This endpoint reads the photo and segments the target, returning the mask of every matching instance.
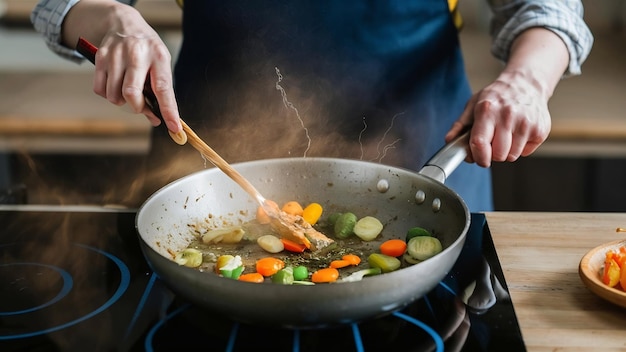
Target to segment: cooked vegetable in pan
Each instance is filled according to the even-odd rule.
[[[196,239],[184,250],[176,254],[175,259],[177,263],[203,271],[216,273],[225,278],[257,283],[268,282],[285,285],[302,284],[308,285],[326,283],[359,281],[368,276],[391,272],[405,266],[418,263],[435,255],[442,251],[442,245],[428,230],[418,227],[407,229],[406,234],[400,234],[389,240],[376,240],[384,230],[384,224],[374,216],[366,215],[360,218],[351,211],[335,213],[323,218],[323,207],[317,203],[311,203],[305,207],[294,201],[289,201],[280,208],[287,213],[296,216],[300,216],[322,233],[330,234],[336,241],[320,250],[312,250],[304,245],[282,237],[274,232],[262,211],[257,211],[255,219],[237,226],[228,226],[216,229],[206,229],[196,224],[190,226]]]

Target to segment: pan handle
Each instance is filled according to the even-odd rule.
[[[469,142],[469,138],[471,126],[468,126],[463,133],[440,149],[437,153],[428,160],[423,168],[418,173],[444,183],[448,176],[464,161],[468,154]]]

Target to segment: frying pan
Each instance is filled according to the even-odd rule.
[[[368,215],[377,217],[385,226],[377,243],[371,243],[374,252],[377,244],[389,238],[403,238],[409,228],[419,226],[430,230],[442,243],[444,249],[440,254],[420,263],[355,282],[342,282],[309,286],[242,282],[179,265],[173,261],[173,254],[185,248],[194,238],[188,224],[204,221],[209,226],[243,223],[254,218],[258,204],[216,167],[193,173],[168,184],[149,197],[139,208],[136,219],[136,226],[144,256],[155,273],[173,292],[195,304],[199,309],[223,314],[239,322],[287,328],[319,328],[372,319],[401,309],[430,291],[445,277],[455,263],[463,246],[470,223],[470,214],[466,205],[459,195],[444,184],[446,177],[466,158],[468,132],[445,146],[418,172],[366,161],[331,158],[283,158],[236,163],[232,166],[254,184],[266,197],[280,203],[294,199],[302,203],[315,202],[322,204],[326,215],[336,211],[351,211],[360,217]]]
[[[176,293],[203,308],[218,312],[241,322],[291,328],[316,328],[355,322],[388,314],[401,309],[432,290],[451,269],[460,255],[470,223],[470,212],[459,195],[444,185],[446,178],[467,156],[469,132],[465,132],[436,153],[418,173],[408,170],[365,161],[329,158],[289,158],[253,161],[231,165],[245,178],[253,181],[264,196],[279,203],[290,200],[322,203],[328,215],[334,211],[350,211],[360,216],[375,216],[384,223],[383,236],[370,243],[371,248],[389,238],[403,238],[408,229],[417,226],[426,228],[442,242],[444,250],[428,260],[391,272],[358,281],[310,286],[250,283],[224,278],[179,265],[173,261],[173,255],[187,247],[195,239],[189,224],[201,222],[213,227],[247,222],[253,218],[258,204],[232,180],[216,167],[188,175],[163,187],[146,200],[137,213],[136,226],[144,256],[154,272]],[[97,48],[80,37],[76,49],[94,64]],[[158,103],[148,84],[144,90],[147,104],[156,115],[160,116]]]

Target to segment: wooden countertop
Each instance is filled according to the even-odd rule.
[[[94,94],[92,89],[93,69],[52,70],[44,68],[40,71],[0,71],[0,153],[7,151],[37,153],[144,154],[148,152],[150,145],[150,125],[143,115],[136,115],[115,106]],[[182,12],[174,0],[141,0],[136,7],[154,28],[167,38],[169,31],[175,32],[180,29]],[[33,0],[0,0],[0,19],[3,24],[32,29],[29,16],[37,1]]]
[[[38,72],[2,72],[0,76],[0,129],[0,152],[4,150],[41,153],[80,153],[101,154],[105,153],[144,154],[149,150],[151,125],[143,115],[134,114],[110,103],[92,92],[93,72],[60,73]]]
[[[595,295],[583,285],[578,273],[578,265],[582,257],[590,250],[601,244],[626,237],[624,233],[616,233],[615,228],[626,226],[626,213],[542,213],[493,212],[486,214],[487,221],[513,302],[525,343],[529,351],[626,351],[626,309],[607,302]]]

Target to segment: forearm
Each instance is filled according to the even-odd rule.
[[[519,35],[512,44],[509,55],[509,59],[499,78],[509,82],[513,78],[523,78],[539,91],[546,101],[551,97],[558,83],[568,68],[569,58],[569,53],[567,47],[561,38],[553,32],[545,28],[535,27],[526,30]]]
[[[524,32],[530,29],[538,27],[548,29],[561,38],[569,53],[569,63],[567,69],[564,73],[564,77],[581,74],[581,66],[586,59],[593,44],[593,36],[583,18],[583,6],[581,0],[488,0],[494,15],[491,22],[491,35],[493,36],[492,53],[503,62],[508,62],[513,42]]]

